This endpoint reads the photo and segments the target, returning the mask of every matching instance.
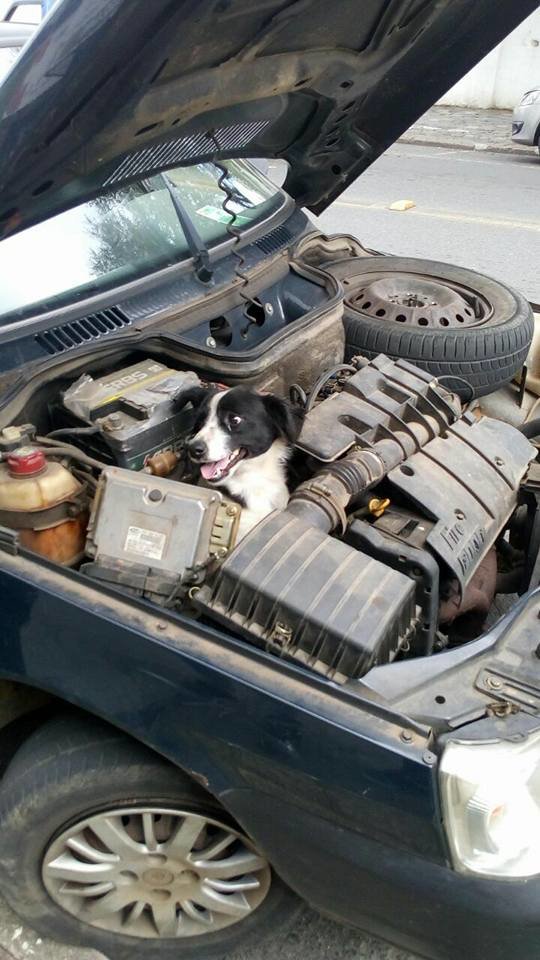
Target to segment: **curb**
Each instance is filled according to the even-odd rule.
[[[399,138],[398,142],[424,146],[443,147],[458,150],[469,150],[479,152],[484,152],[504,154],[512,154],[516,155],[534,157],[534,147],[529,148],[511,145],[507,146],[500,146],[490,143],[481,143],[475,144],[468,142],[438,140],[404,136]]]

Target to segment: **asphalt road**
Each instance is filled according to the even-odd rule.
[[[397,950],[388,945],[325,919],[306,908],[285,940],[277,937],[275,941],[268,941],[248,953],[238,954],[235,960],[314,960],[420,960],[409,953]],[[6,905],[0,902],[0,960],[105,960],[102,955],[93,951],[63,946],[39,937],[19,921]]]
[[[540,183],[540,162],[532,153],[530,158],[398,144],[392,148],[316,222],[327,232],[348,232],[361,238],[368,246],[397,254],[446,260],[485,272],[520,288],[532,301],[540,302],[540,204],[538,200]],[[320,917],[307,909],[286,941],[267,944],[237,960],[366,960],[417,960],[413,956]],[[57,945],[39,938],[0,902],[0,960],[100,960],[97,953]],[[388,210],[389,203],[404,199],[414,200],[415,207],[402,213]]]
[[[540,302],[540,160],[535,152],[528,155],[501,155],[469,150],[456,150],[398,143],[391,148],[316,221],[326,232],[343,232],[355,235],[369,247],[393,254],[443,260],[484,272],[517,288],[534,302]],[[403,212],[390,211],[388,207],[393,201],[413,200],[415,207]]]

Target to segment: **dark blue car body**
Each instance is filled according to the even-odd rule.
[[[299,896],[328,915],[364,929],[434,960],[540,959],[540,878],[503,882],[462,874],[452,868],[439,804],[438,763],[448,729],[442,708],[433,707],[434,725],[417,721],[366,686],[342,688],[205,624],[95,586],[78,574],[56,568],[24,551],[5,530],[0,536],[0,681],[19,684],[31,700],[36,690],[102,719],[174,763],[214,796],[267,856],[275,870]],[[169,31],[171,48],[182,43],[183,16],[209,15],[210,3],[137,2],[135,6],[115,0],[62,0],[1,90],[0,232],[6,236],[96,195],[138,146],[155,145],[148,114],[150,100],[162,93],[172,126],[174,93],[166,83],[142,102],[137,141],[119,104],[136,102],[137,74],[124,66],[141,48],[149,54],[136,65],[145,81],[168,63],[154,37],[144,46],[145,30]],[[370,164],[425,108],[536,5],[524,0],[491,14],[489,3],[459,2],[457,13],[449,3],[430,6],[445,8],[429,45],[448,44],[440,74],[426,63],[426,78],[414,83],[411,62],[422,33],[404,13],[401,28],[412,37],[409,61],[396,64],[392,82],[353,94],[365,107],[366,122],[361,137],[346,119],[342,145],[298,134],[323,121],[292,105],[281,91],[251,104],[255,123],[283,114],[287,121],[271,142],[258,135],[246,147],[225,149],[224,155],[282,156],[292,163],[287,190],[317,212]],[[490,657],[494,649],[517,644],[529,665],[538,641],[539,591],[524,597],[493,631],[460,651],[441,654],[437,661],[449,665],[446,681],[459,704],[471,701],[471,725],[480,717],[469,679],[462,677],[463,664]],[[58,322],[42,316],[31,329],[6,335],[1,345],[0,372],[7,375],[1,409],[24,384],[26,363],[46,363],[35,334]],[[343,122],[353,83],[335,69],[332,78],[342,100],[325,114],[325,122]],[[231,125],[248,122],[247,104],[230,103]],[[209,48],[205,83],[215,91],[218,87]],[[189,85],[203,80],[195,73],[184,78],[186,102],[195,94]],[[82,315],[84,303],[62,311],[65,322]],[[29,134],[18,126],[21,112],[36,139],[31,152]],[[518,722],[529,732],[537,721],[527,713]],[[239,87],[260,82],[247,68]],[[492,717],[490,729],[495,737],[506,721]],[[143,336],[139,330],[114,333],[115,339]],[[388,130],[381,131],[378,119],[388,111]],[[464,43],[468,32],[475,36],[476,47]],[[149,289],[149,315],[157,303]],[[73,85],[55,90],[70,75]],[[476,39],[483,22],[486,37]]]
[[[461,875],[450,869],[438,800],[436,748],[423,727],[392,711],[341,691],[323,680],[209,628],[86,585],[79,577],[55,570],[22,554],[0,553],[0,588],[4,599],[0,669],[3,677],[47,692],[110,722],[172,761],[212,793],[264,850],[280,876],[303,898],[328,915],[364,929],[428,957],[449,959],[463,955],[501,959],[511,952],[522,960],[538,958],[540,880],[502,882]],[[498,632],[506,643],[519,637],[532,648],[538,633],[539,591],[524,599]],[[488,650],[492,640],[488,634],[480,643]],[[404,743],[403,730],[413,735]]]

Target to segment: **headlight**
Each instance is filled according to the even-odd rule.
[[[533,90],[526,93],[522,98],[519,105],[521,106],[530,105],[535,103],[540,102],[540,89],[538,90]]]
[[[521,742],[468,743],[451,743],[445,748],[440,766],[440,779],[444,822],[456,869],[481,875],[504,878],[522,878],[540,873],[540,730]]]

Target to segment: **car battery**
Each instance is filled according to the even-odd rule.
[[[96,433],[84,434],[84,450],[100,460],[133,470],[141,470],[150,456],[164,450],[178,450],[192,425],[193,411],[189,407],[178,412],[177,400],[184,391],[201,383],[195,372],[174,370],[155,360],[146,360],[96,379],[86,373],[63,393],[61,408],[54,411],[55,422],[64,427],[96,426]],[[79,442],[74,432],[73,442]]]

